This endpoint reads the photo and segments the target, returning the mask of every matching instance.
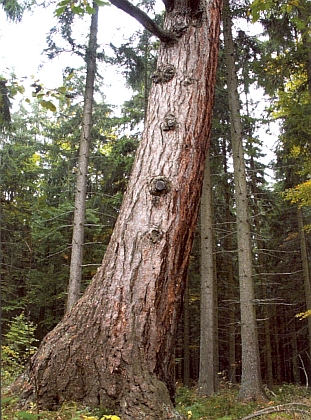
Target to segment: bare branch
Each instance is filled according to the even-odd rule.
[[[177,36],[170,32],[164,30],[157,25],[155,23],[147,14],[137,7],[135,6],[127,0],[110,0],[111,4],[122,10],[134,18],[140,23],[150,32],[159,38],[162,42],[167,43],[177,42]],[[166,1],[166,3],[170,4],[170,1]]]
[[[302,364],[302,369],[305,375],[306,381],[306,389],[308,389],[308,376],[303,360],[300,354],[298,354],[300,360]]]
[[[311,407],[305,404],[295,403],[287,403],[289,404],[280,405],[272,407],[268,407],[264,409],[260,410],[245,417],[244,416],[242,420],[249,420],[253,418],[261,416],[265,414],[269,414],[277,412],[292,412],[301,413],[310,417],[311,417],[311,415],[309,411],[306,411]]]

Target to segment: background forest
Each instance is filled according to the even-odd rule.
[[[311,1],[299,0],[292,2],[255,0],[252,4],[236,1],[231,6],[235,55],[241,112],[252,242],[252,261],[262,379],[269,388],[284,382],[309,385],[311,378],[311,318],[305,316],[311,307],[310,277],[311,213],[311,40],[310,30]],[[0,153],[1,165],[1,289],[3,356],[4,375],[16,373],[42,339],[62,318],[65,312],[71,255],[72,230],[86,68],[73,68],[68,65],[63,71],[63,86],[48,93],[38,80],[32,86],[32,100],[13,105],[15,92],[25,89],[12,75],[0,73],[1,145]],[[132,98],[124,103],[121,114],[114,113],[114,104],[107,104],[101,85],[102,76],[97,72],[96,78],[87,183],[85,231],[83,247],[82,291],[87,287],[100,264],[113,229],[127,184],[133,160],[143,127],[152,73],[155,69],[159,41],[142,29],[121,46],[112,46],[110,56],[97,51],[97,62],[102,60],[120,69],[133,93]],[[224,39],[222,34],[221,39],[209,161],[212,181],[213,254],[216,313],[215,319],[218,383],[239,383],[241,379],[241,351],[238,264],[237,257],[235,184],[233,178],[230,122]],[[205,221],[202,216],[198,224],[189,270],[188,281],[176,344],[176,375],[178,382],[188,386],[197,384],[200,373],[200,302],[202,249],[200,240]],[[58,26],[49,33],[47,52],[51,60],[66,47],[78,54],[84,55],[87,45],[76,45],[71,30],[73,24],[79,17],[79,10],[72,9],[72,13],[60,15]],[[9,19],[18,20],[23,8],[11,0],[2,4]],[[267,146],[275,152],[268,165],[264,153],[271,126],[276,142]],[[261,33],[254,35],[253,21],[260,22]],[[59,46],[54,38],[55,33],[61,34],[62,42]],[[152,2],[142,1],[148,11]],[[160,13],[155,19],[164,19]]]

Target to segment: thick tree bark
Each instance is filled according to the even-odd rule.
[[[86,57],[87,70],[82,124],[80,140],[80,144],[76,191],[75,194],[75,203],[73,227],[72,245],[70,271],[66,312],[68,312],[80,297],[82,274],[82,267],[85,217],[86,205],[87,181],[89,154],[91,136],[93,96],[96,67],[97,34],[98,30],[98,6],[93,2],[95,12],[92,16],[91,21],[89,45],[87,50]]]
[[[41,405],[52,408],[67,400],[80,401],[88,405],[110,407],[122,416],[122,420],[179,418],[173,407],[172,401],[175,389],[174,364],[175,335],[200,200],[204,169],[204,163],[210,131],[218,48],[220,1],[210,0],[202,3],[200,15],[196,17],[179,3],[166,17],[165,29],[169,30],[178,23],[187,27],[177,42],[171,46],[162,45],[159,53],[158,70],[153,77],[145,128],[119,216],[102,264],[84,295],[51,333],[44,340],[31,362],[30,379]]]
[[[215,379],[217,372],[215,370],[218,364],[215,358],[215,318],[215,291],[214,258],[213,251],[214,247],[213,234],[212,197],[212,188],[209,153],[205,163],[205,171],[201,204],[201,282],[200,305],[200,352],[199,389],[199,394],[203,396],[212,396],[216,390],[215,385]]]
[[[254,287],[252,275],[252,259],[250,225],[248,210],[248,206],[247,189],[243,146],[242,139],[242,129],[238,91],[238,82],[235,68],[234,49],[234,45],[232,35],[232,25],[230,11],[229,0],[224,0],[223,23],[224,21],[224,40],[227,72],[228,94],[231,128],[231,136],[233,160],[235,188],[238,255],[239,273],[240,295],[241,327],[242,357],[242,372],[241,385],[239,395],[239,399],[244,401],[255,400],[264,400],[264,395],[261,388],[261,383],[259,351],[257,332],[256,316],[254,304]]]

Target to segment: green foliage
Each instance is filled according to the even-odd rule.
[[[11,121],[11,111],[10,111],[12,99],[19,93],[22,94],[25,92],[25,88],[21,82],[17,80],[15,75],[16,74],[12,73],[4,77],[4,75],[0,75],[0,130],[5,127],[8,127]]]
[[[57,113],[52,117],[39,104],[33,105],[28,109],[21,107],[19,112],[13,114],[9,137],[3,142],[0,152],[1,162],[1,221],[2,249],[2,302],[3,330],[7,331],[9,321],[24,309],[30,312],[32,321],[38,326],[37,335],[40,339],[57,324],[63,315],[69,271],[74,199],[82,110],[81,102],[68,105],[60,103]],[[101,261],[110,237],[128,180],[138,141],[137,136],[119,134],[120,127],[124,120],[111,117],[111,109],[103,102],[94,103],[92,137],[87,194],[83,278],[83,289],[88,285]],[[66,79],[66,93],[70,89],[75,90],[77,99],[84,89],[81,73],[69,70]]]
[[[14,22],[18,22],[22,20],[23,13],[27,10],[31,9],[32,6],[36,4],[34,0],[26,0],[22,1],[12,0],[0,0],[0,5],[2,6],[7,18]]]
[[[31,312],[32,321],[38,325],[37,335],[40,339],[62,318],[69,270],[71,233],[78,149],[82,110],[80,103],[84,86],[83,72],[68,67],[64,72],[64,85],[54,90],[46,89],[38,80],[32,81],[33,95],[26,100],[30,105],[27,111],[22,108],[12,116],[10,136],[4,141],[1,153],[1,184],[3,275],[2,293],[4,332],[9,330],[11,320],[24,309]],[[283,329],[283,324],[292,326],[297,312],[302,311],[303,294],[300,271],[299,246],[296,236],[295,216],[288,203],[282,202],[279,192],[285,189],[288,199],[309,203],[309,186],[299,178],[310,175],[310,102],[307,91],[306,54],[299,32],[303,33],[305,25],[294,10],[303,2],[278,2],[255,0],[252,5],[254,19],[262,18],[269,39],[261,44],[254,37],[238,36],[236,41],[241,90],[248,94],[250,85],[257,79],[276,100],[270,115],[283,122],[279,146],[279,175],[282,181],[269,191],[264,182],[264,168],[260,161],[260,142],[253,139],[253,131],[258,122],[248,115],[243,118],[244,139],[247,147],[250,201],[254,205],[254,197],[259,197],[257,209],[264,217],[259,218],[254,206],[252,210],[252,218],[260,227],[254,234],[254,255],[258,263],[254,270],[259,299],[263,284],[268,284],[269,299],[287,302],[285,309],[278,307],[275,315],[268,313],[276,333],[271,336],[273,347],[278,348],[277,334],[290,341]],[[83,272],[83,287],[87,286],[100,263],[110,238],[128,180],[140,135],[128,134],[127,128],[141,130],[152,73],[155,67],[159,43],[144,30],[119,48],[114,47],[115,58],[110,61],[122,66],[128,84],[134,89],[135,95],[124,105],[122,118],[111,118],[111,108],[101,100],[95,103],[93,113],[94,122],[89,168]],[[219,314],[219,350],[221,367],[228,367],[228,307],[238,300],[236,248],[232,218],[235,214],[235,205],[232,196],[234,187],[230,170],[230,126],[224,67],[221,49],[214,112],[213,136],[211,146],[215,216],[215,261],[217,265]],[[236,391],[227,389],[208,399],[199,397],[194,391],[183,388],[178,390],[177,400],[178,408],[188,417],[213,419],[236,419],[256,409],[255,405],[240,405],[235,402]],[[63,50],[54,43],[52,35],[61,34],[73,51],[85,57],[85,46],[76,45],[72,32],[73,20],[86,13],[93,14],[91,2],[64,0],[57,5],[58,25],[50,31],[48,54],[56,55]],[[194,246],[189,274],[190,284],[192,377],[196,377],[199,342],[199,247],[197,242]],[[16,349],[4,344],[4,363],[10,366],[10,372],[20,372],[25,361]],[[103,412],[64,406],[60,414],[62,419],[95,417],[102,418]],[[23,83],[7,78],[8,97],[9,101],[24,90]],[[234,271],[234,296],[228,296],[229,260]],[[177,369],[182,370],[183,354],[183,336],[180,328],[178,363]],[[299,349],[307,348],[306,336],[302,332],[296,337]],[[236,360],[240,359],[239,326],[236,331]],[[265,346],[261,321],[258,330],[264,352]],[[285,385],[280,396],[285,400],[291,396]],[[261,247],[268,256],[262,263],[258,258]],[[45,413],[44,418],[55,418],[56,414]],[[259,236],[262,241],[262,248],[256,241]],[[236,304],[236,322],[240,311]],[[277,360],[279,356],[275,350],[272,357]],[[227,237],[233,238],[229,249]],[[286,367],[286,374],[291,376],[290,368]],[[96,1],[99,6],[108,3]],[[263,273],[269,273],[268,282]],[[291,276],[281,275],[293,271]],[[256,307],[260,315],[260,303]]]
[[[207,398],[198,396],[195,390],[182,387],[177,390],[176,400],[178,411],[186,417],[193,419],[224,420],[234,420],[242,418],[266,407],[276,406],[292,402],[305,402],[306,392],[309,393],[305,388],[287,384],[282,384],[281,386],[273,388],[274,394],[274,400],[265,404],[252,402],[247,403],[241,403],[237,401],[237,389],[224,389],[212,396]],[[273,418],[274,413],[269,415],[259,417],[269,419]],[[291,418],[293,414],[289,417],[286,412],[282,418]]]
[[[59,17],[69,8],[72,12],[73,13],[77,15],[82,16],[86,14],[94,14],[95,10],[88,1],[84,1],[70,0],[61,0],[57,5],[57,7],[55,11],[55,16]],[[94,0],[95,4],[99,6],[105,6],[110,5],[110,3],[100,0]]]
[[[127,43],[123,44],[119,47],[110,44],[115,56],[109,59],[110,62],[122,66],[122,71],[129,87],[133,89],[135,93],[130,100],[124,103],[123,111],[124,119],[128,121],[132,129],[143,121],[146,112],[148,101],[148,97],[151,85],[151,76],[155,70],[158,55],[159,41],[155,39],[148,31],[144,30],[136,33],[129,39]],[[158,14],[155,19],[159,25],[164,18]]]
[[[275,1],[273,0],[254,0],[251,4],[250,9],[253,21],[253,22],[257,22],[260,18],[261,13],[273,10],[275,6]],[[292,12],[293,8],[299,6],[299,0],[292,0],[289,2],[280,3],[280,11],[284,13],[288,13]]]
[[[32,403],[28,410],[20,410],[18,407],[18,399],[13,397],[6,397],[2,399],[2,420],[14,420],[21,419],[30,420],[40,418],[47,420],[53,420],[57,419],[66,420],[116,420],[120,420],[119,416],[111,414],[104,414],[110,411],[103,408],[99,408],[91,409],[87,407],[83,407],[73,402],[65,402],[58,411],[40,411],[39,414],[36,405]]]
[[[209,398],[201,397],[192,389],[182,387],[178,389],[176,397],[178,411],[186,416],[191,412],[191,419],[215,419],[219,420],[225,418],[233,420],[247,414],[252,409],[257,406],[254,404],[250,404],[247,406],[236,401],[237,391],[228,389],[220,392]]]
[[[35,332],[36,328],[33,323],[26,318],[24,312],[22,312],[9,323],[8,331],[4,336],[4,343],[1,347],[2,359],[2,375],[5,382],[13,378],[22,372],[24,366],[28,359],[34,354],[37,349],[35,343],[39,341],[35,337]]]
[[[18,94],[22,95],[22,102],[25,104],[39,104],[41,107],[54,113],[57,111],[57,105],[64,108],[64,105],[70,106],[71,101],[74,97],[72,92],[72,88],[68,86],[68,82],[74,74],[73,70],[67,77],[64,77],[64,85],[52,89],[48,89],[37,79],[36,81],[32,75],[30,78],[24,77],[22,79],[18,79],[14,73],[7,74],[6,76],[0,76],[0,128],[7,123],[11,121],[10,109],[12,102],[16,98]],[[33,88],[32,94],[30,98],[24,95],[29,82],[29,87]]]
[[[309,180],[292,188],[288,189],[285,190],[282,195],[283,195],[284,199],[288,200],[289,201],[293,204],[297,204],[302,207],[304,207],[311,206],[311,180]]]
[[[7,80],[0,78],[0,129],[11,121],[10,110],[10,102],[8,96],[8,89],[6,85],[7,81]]]
[[[19,419],[30,420],[34,420],[39,418],[40,416],[39,414],[35,414],[25,411],[20,411],[16,413],[17,418]]]
[[[176,401],[176,409],[188,419],[215,420],[235,420],[246,416],[265,407],[269,407],[292,402],[304,402],[306,396],[309,396],[309,392],[302,387],[287,384],[283,384],[273,389],[276,396],[274,401],[264,404],[257,404],[253,402],[246,404],[239,403],[236,399],[237,394],[237,390],[229,389],[223,389],[218,393],[211,397],[207,398],[199,397],[194,389],[182,387],[178,389]],[[40,411],[39,416],[46,420],[54,420],[57,418],[64,420],[103,420],[105,419],[116,420],[120,419],[117,415],[111,414],[103,408],[91,409],[87,407],[82,407],[73,402],[67,402],[57,411],[50,412],[46,411]],[[11,397],[4,397],[2,401],[2,416],[3,420],[32,419],[38,418],[37,408],[34,406],[27,411],[18,409],[18,399]],[[284,418],[291,418],[287,414],[277,413]],[[262,418],[273,419],[273,414]],[[301,418],[297,414],[297,419]]]

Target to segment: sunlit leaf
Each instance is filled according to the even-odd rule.
[[[47,109],[53,112],[55,112],[57,108],[56,107],[53,103],[54,102],[43,100],[43,98],[40,102],[40,103],[42,107]]]
[[[296,318],[299,318],[301,320],[306,318],[310,316],[311,316],[311,309],[310,309],[306,311],[298,314],[296,314]]]
[[[67,81],[71,80],[75,73],[72,71],[66,78],[65,80]]]
[[[110,4],[110,3],[100,0],[94,0],[95,3],[99,6],[111,5]]]
[[[85,12],[83,8],[79,6],[75,6],[72,2],[71,6],[70,6],[73,13],[76,14],[81,15],[85,13],[83,12]]]
[[[55,10],[55,16],[58,17],[65,11],[66,7],[64,6],[62,7],[60,7]]]
[[[86,5],[86,12],[89,14],[94,14],[95,13],[95,9],[92,7],[88,5]]]
[[[16,416],[21,419],[30,420],[38,419],[39,415],[37,414],[30,413],[26,411],[21,411],[16,413]]]

